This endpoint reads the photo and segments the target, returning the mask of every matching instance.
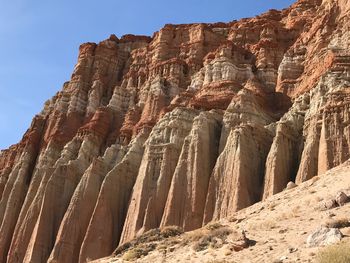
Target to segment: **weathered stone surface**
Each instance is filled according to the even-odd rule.
[[[210,176],[218,155],[219,140],[221,115],[214,112],[203,112],[194,118],[191,132],[185,139],[179,159],[172,180],[167,200],[162,219],[161,226],[173,225],[180,226],[186,231],[192,230],[202,226],[205,202]]]
[[[95,159],[90,166],[85,172],[76,188],[69,205],[66,211],[57,235],[55,244],[48,262],[78,262],[80,247],[82,243],[97,199],[102,182],[111,163],[113,163],[111,159],[116,156],[116,150],[114,146],[114,149],[109,149],[109,151],[113,151],[113,153],[109,153],[111,156]]]
[[[349,198],[344,192],[340,191],[341,192],[338,192],[335,198],[336,201],[339,206],[343,206],[344,205],[348,202],[349,202]]]
[[[119,38],[114,35],[99,43],[86,43],[80,46],[78,60],[71,78],[55,96],[46,102],[43,109],[35,118],[20,142],[0,152],[0,261],[9,263],[34,262],[84,262],[109,255],[117,246],[150,229],[174,225],[190,231],[214,219],[220,219],[283,190],[292,182],[297,184],[321,174],[350,158],[349,102],[350,98],[350,54],[349,5],[346,0],[299,0],[289,8],[280,11],[272,10],[257,17],[228,23],[167,25],[151,37],[128,35]],[[344,203],[343,197],[338,197],[339,206]]]
[[[132,188],[135,182],[140,165],[144,149],[143,145],[149,133],[141,133],[131,142],[129,148],[121,151],[126,152],[125,156],[108,172],[103,181],[96,201],[93,203],[94,207],[79,253],[79,262],[85,262],[89,259],[95,259],[109,255],[118,245],[125,219],[129,201],[132,192]]]
[[[315,247],[328,245],[336,243],[340,241],[342,241],[341,240],[343,236],[339,229],[335,228],[333,228],[321,227],[307,237],[307,246],[311,247]]]
[[[307,96],[300,96],[294,103],[292,107],[277,123],[275,129],[274,127],[275,134],[266,162],[266,167],[264,183],[264,187],[263,200],[270,196],[283,190],[290,181],[295,181],[300,159],[302,148],[302,132],[304,121],[304,116],[307,105]]]
[[[272,135],[262,127],[249,125],[241,125],[231,130],[224,149],[218,158],[210,180],[204,217],[204,224],[213,219],[218,219],[232,215],[236,211],[246,207],[260,200],[262,192],[264,166],[267,154],[272,141]]]
[[[331,209],[337,207],[337,203],[334,199],[331,199],[324,201],[321,206],[322,211],[323,210],[326,210]]]
[[[298,186],[293,182],[288,182],[288,183],[285,189],[288,190],[292,189]]]
[[[167,113],[157,124],[153,129],[146,143],[145,152],[140,167],[138,176],[133,189],[133,193],[130,200],[127,216],[125,220],[123,231],[120,242],[123,243],[130,240],[136,236],[160,225],[166,202],[172,179],[180,154],[184,140],[191,130],[193,119],[197,114],[197,111],[178,108],[170,113]]]

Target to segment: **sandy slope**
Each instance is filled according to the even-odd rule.
[[[342,190],[346,192],[350,191],[350,161],[329,171],[325,174],[314,178],[292,189],[284,191],[237,213],[234,217],[219,221],[223,225],[227,225],[234,231],[245,230],[248,238],[257,241],[255,245],[238,252],[231,251],[230,240],[234,234],[229,235],[221,248],[210,248],[197,252],[193,249],[197,241],[190,242],[184,246],[184,241],[190,236],[201,234],[200,230],[186,233],[178,237],[172,238],[172,242],[166,241],[157,242],[157,248],[147,255],[132,261],[139,262],[229,262],[313,262],[316,254],[320,248],[307,248],[306,243],[307,236],[321,225],[332,220],[340,219],[349,216],[350,204],[327,210],[321,209],[325,201],[334,197],[338,191]],[[122,255],[95,261],[100,263],[115,262],[125,262]],[[350,231],[346,227],[340,230],[345,235],[344,239],[348,239],[347,235]],[[159,249],[163,246],[168,248]]]

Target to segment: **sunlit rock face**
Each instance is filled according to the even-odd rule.
[[[272,10],[257,17],[228,23],[173,25],[167,25],[151,37],[128,35],[118,38],[114,35],[98,44],[88,43],[81,45],[77,63],[71,78],[55,96],[46,102],[19,143],[0,152],[0,262],[22,263],[61,262],[82,263],[110,255],[116,247],[153,228],[177,225],[187,231],[199,228],[212,220],[221,219],[283,190],[290,181],[300,183],[339,165],[350,157],[350,33],[350,7],[346,0],[301,0],[283,11]]]

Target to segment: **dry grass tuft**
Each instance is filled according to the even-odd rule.
[[[328,221],[325,225],[326,227],[333,228],[342,228],[349,227],[350,225],[350,220],[347,218],[338,218],[340,219],[335,219]]]
[[[350,244],[348,243],[343,242],[338,244],[327,247],[320,251],[318,255],[317,254],[316,262],[321,263],[345,263],[350,262]]]
[[[186,234],[182,241],[182,245],[186,245],[190,243],[194,243],[192,248],[196,251],[201,251],[206,249],[209,247],[216,248],[220,248],[226,241],[227,236],[232,233],[232,229],[219,223],[211,223],[204,228],[196,230]]]
[[[278,228],[278,226],[277,222],[278,222],[282,219],[276,218],[270,218],[272,219],[267,219],[261,222],[251,222],[248,226],[249,229],[252,230],[270,230]]]
[[[294,206],[291,211],[292,217],[298,217],[300,216],[301,208],[298,204],[297,206]]]
[[[167,238],[175,236],[177,236],[183,233],[183,232],[182,228],[181,228],[177,226],[167,226],[163,228],[160,231],[160,233],[163,238]]]
[[[223,227],[223,225],[218,222],[212,222],[214,223],[209,223],[208,226],[207,224],[205,228],[211,231],[214,230],[219,229]]]
[[[272,202],[268,205],[268,209],[272,211],[274,211],[277,205],[277,203],[273,202]]]
[[[149,252],[154,250],[156,247],[157,246],[153,243],[151,244],[145,244],[141,245],[129,250],[123,255],[123,259],[127,261],[133,261],[143,256],[146,256]]]
[[[151,251],[157,248],[157,243],[160,241],[166,240],[165,244],[173,245],[177,242],[172,242],[168,240],[170,237],[174,237],[179,235],[183,233],[182,229],[176,226],[168,226],[161,229],[153,229],[146,232],[140,236],[129,242],[125,243],[117,248],[114,252],[115,255],[119,255],[123,254],[123,259],[127,261],[131,261],[146,255]]]

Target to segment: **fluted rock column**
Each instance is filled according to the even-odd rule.
[[[173,177],[162,219],[161,226],[174,225],[181,226],[185,231],[189,231],[198,228],[202,226],[205,202],[210,176],[213,168],[215,164],[218,153],[219,141],[219,135],[221,132],[221,115],[214,112],[204,112],[194,119],[191,132],[184,142],[177,166]]]
[[[204,223],[226,217],[241,209],[253,204],[261,200],[266,158],[272,142],[272,134],[267,130],[260,126],[242,125],[232,129],[229,135],[224,149],[218,158],[210,181],[206,203],[204,218]]]

